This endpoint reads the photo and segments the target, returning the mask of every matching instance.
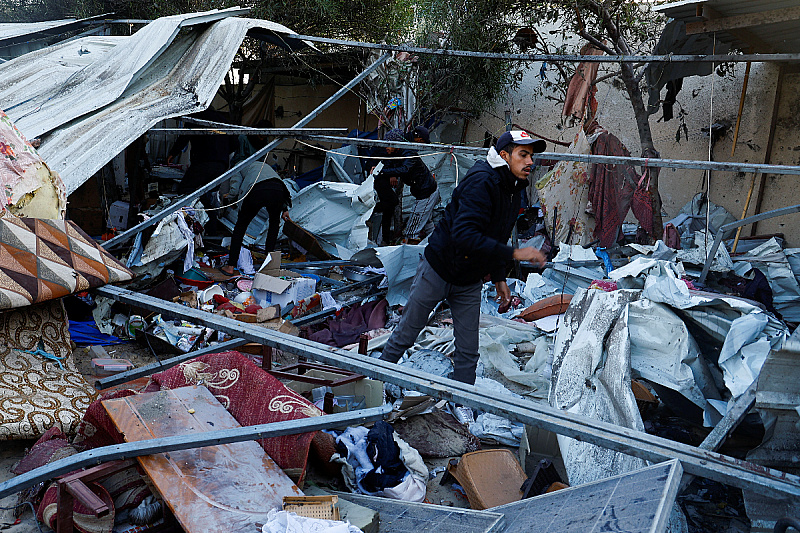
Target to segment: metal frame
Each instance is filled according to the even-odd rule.
[[[493,393],[463,383],[383,361],[363,355],[348,352],[283,333],[229,319],[109,285],[95,291],[100,295],[143,308],[157,310],[165,316],[176,316],[208,326],[231,335],[290,352],[311,360],[325,363],[399,385],[432,396],[450,400],[510,419],[650,461],[680,460],[686,472],[741,488],[752,489],[779,499],[800,499],[800,477],[723,455],[609,423],[588,418],[531,401]]]
[[[708,254],[699,279],[700,284],[705,283],[711,265],[726,232],[748,224],[784,215],[800,212],[800,204],[795,205],[782,208],[755,215],[721,226],[716,234],[714,242]]]
[[[236,127],[232,125],[226,125],[222,127],[208,126],[204,129],[190,128],[150,128],[150,132],[162,133],[166,134],[168,133],[193,136],[214,135],[256,135],[290,137],[297,137],[303,135],[324,135],[346,133],[348,128],[300,128],[296,129],[288,128],[252,128]]]
[[[183,362],[204,355],[214,353],[219,353],[230,349],[234,349],[249,342],[242,339],[236,339],[224,342],[199,350],[192,351],[161,361],[116,374],[112,376],[95,381],[94,385],[96,389],[100,390],[136,379],[147,376],[160,371],[166,370]]]
[[[104,248],[109,249],[114,246],[125,242],[139,233],[146,228],[155,224],[184,207],[188,206],[205,193],[212,190],[246,165],[258,159],[272,150],[282,142],[283,138],[274,140],[215,179],[195,191],[184,196],[153,216],[111,239],[102,243]],[[299,129],[305,126],[348,92],[385,62],[392,54],[386,53],[379,58],[363,71],[293,126],[292,129]]]
[[[402,45],[382,44],[353,41],[295,34],[291,34],[286,37],[313,42],[340,45],[371,49],[446,56],[527,61],[542,61],[553,62],[558,61],[581,62],[610,63],[624,63],[655,62],[666,63],[677,62],[704,63],[713,62],[717,63],[732,62],[777,62],[800,61],[800,54],[788,54],[702,55],[612,55],[544,54],[524,54],[496,53],[443,49],[435,49]]]
[[[596,155],[592,154],[577,154],[554,152],[544,152],[536,154],[536,159],[541,160],[575,161],[580,162],[603,164],[619,164],[656,167],[739,172],[757,172],[775,174],[800,175],[800,166],[729,162],[725,162],[634,157]],[[486,148],[482,148],[452,145],[416,143],[378,140],[318,135],[300,135],[301,139],[323,142],[369,146],[394,147],[415,150],[431,150],[439,152],[450,152],[484,156],[488,153]],[[426,153],[419,156],[425,157]]]
[[[358,425],[384,419],[391,410],[391,406],[384,406],[349,412],[250,426],[185,435],[151,439],[96,448],[61,459],[12,478],[0,484],[0,499],[30,487],[36,484],[84,467],[97,465],[107,461],[137,457],[159,453],[253,440],[291,435],[327,429]]]

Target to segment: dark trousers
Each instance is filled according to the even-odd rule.
[[[269,253],[274,250],[277,240],[281,213],[288,200],[288,192],[283,184],[272,180],[266,180],[255,185],[243,201],[239,211],[237,221],[232,234],[228,264],[236,268],[240,251],[246,231],[250,223],[257,215],[261,208],[266,208],[268,213],[268,231],[265,246],[265,253]]]
[[[423,256],[420,261],[411,289],[411,293],[399,324],[390,337],[382,353],[381,360],[396,363],[415,342],[420,331],[427,325],[429,316],[436,304],[445,299],[450,305],[454,327],[455,343],[453,379],[470,385],[475,383],[477,365],[479,358],[479,329],[481,294],[482,283],[478,282],[470,285],[462,286],[447,283],[434,270]]]
[[[391,229],[392,222],[396,208],[399,204],[399,200],[395,191],[391,186],[388,179],[382,179],[374,181],[374,188],[378,196],[378,201],[375,207],[375,211],[382,214],[381,222],[382,234],[382,239],[385,243],[389,242],[392,236]]]

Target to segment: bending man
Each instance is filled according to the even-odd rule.
[[[388,341],[380,359],[396,363],[427,324],[430,313],[437,303],[445,299],[450,306],[455,330],[454,379],[469,384],[474,384],[478,359],[478,332],[482,281],[489,273],[503,304],[510,302],[511,294],[506,282],[506,269],[512,259],[544,264],[545,258],[539,250],[527,247],[515,249],[507,245],[521,204],[521,192],[529,183],[527,178],[532,168],[534,153],[542,152],[546,146],[543,140],[534,140],[524,131],[511,131],[501,135],[495,146],[490,149],[486,160],[477,162],[456,188],[442,218],[430,238],[414,278],[409,299],[400,322]]]

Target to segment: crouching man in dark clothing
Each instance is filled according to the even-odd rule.
[[[521,204],[521,192],[528,184],[527,178],[531,170],[533,154],[545,150],[545,141],[532,139],[525,131],[505,132],[490,150],[486,160],[477,162],[456,188],[441,220],[431,236],[414,278],[409,299],[400,322],[388,341],[382,355],[382,360],[396,363],[413,343],[428,321],[429,315],[437,303],[445,299],[450,306],[455,330],[454,380],[474,385],[478,358],[478,334],[482,281],[487,274],[491,274],[498,296],[505,305],[511,298],[505,275],[507,265],[512,259],[544,264],[545,258],[539,250],[530,247],[514,249],[507,244]]]
[[[389,147],[385,149],[388,156],[383,162],[383,169],[375,178],[374,187],[379,199],[376,210],[382,213],[382,241],[388,244],[390,240],[391,222],[396,208],[399,202],[395,189],[401,182],[408,185],[415,199],[415,203],[403,233],[406,241],[413,240],[417,241],[434,228],[431,220],[434,208],[439,203],[440,197],[433,175],[415,150]],[[404,142],[407,140],[400,129],[392,129],[385,134],[384,140]]]

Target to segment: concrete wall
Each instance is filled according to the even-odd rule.
[[[746,64],[738,63],[732,75],[686,78],[675,108],[676,118],[668,122],[659,121],[662,115],[661,111],[651,116],[650,121],[656,146],[664,158],[709,160],[709,138],[700,128],[708,128],[710,122],[728,121],[731,125],[735,125]],[[475,141],[482,138],[485,130],[498,134],[504,130],[503,116],[506,109],[512,109],[512,121],[547,137],[570,142],[578,128],[562,122],[561,105],[536,92],[542,81],[538,76],[541,63],[535,63],[526,71],[521,88],[471,124],[468,130],[468,140]],[[713,160],[764,163],[779,67],[772,62],[752,65],[735,155],[731,157],[733,129],[713,147]],[[800,73],[785,74],[771,159],[773,164],[800,165]],[[640,155],[641,151],[631,105],[620,85],[609,81],[598,84],[597,98],[600,124],[623,141],[633,155]],[[672,217],[697,193],[705,189],[705,174],[699,170],[665,169],[661,174],[660,190],[667,219]],[[741,217],[752,176],[728,172],[715,172],[711,175],[710,198],[730,211],[737,218]],[[772,176],[767,177],[761,212],[800,203],[800,176]],[[800,246],[800,213],[762,222],[758,225],[758,233],[784,233],[789,246]],[[677,116],[681,108],[686,112],[685,119],[689,137],[676,142],[676,132],[680,123]],[[555,80],[556,74],[551,66],[548,77]],[[547,150],[564,151],[564,147],[552,146]],[[614,65],[601,67],[601,75]],[[747,215],[753,215],[754,200]],[[743,235],[750,235],[750,227],[744,229]]]

